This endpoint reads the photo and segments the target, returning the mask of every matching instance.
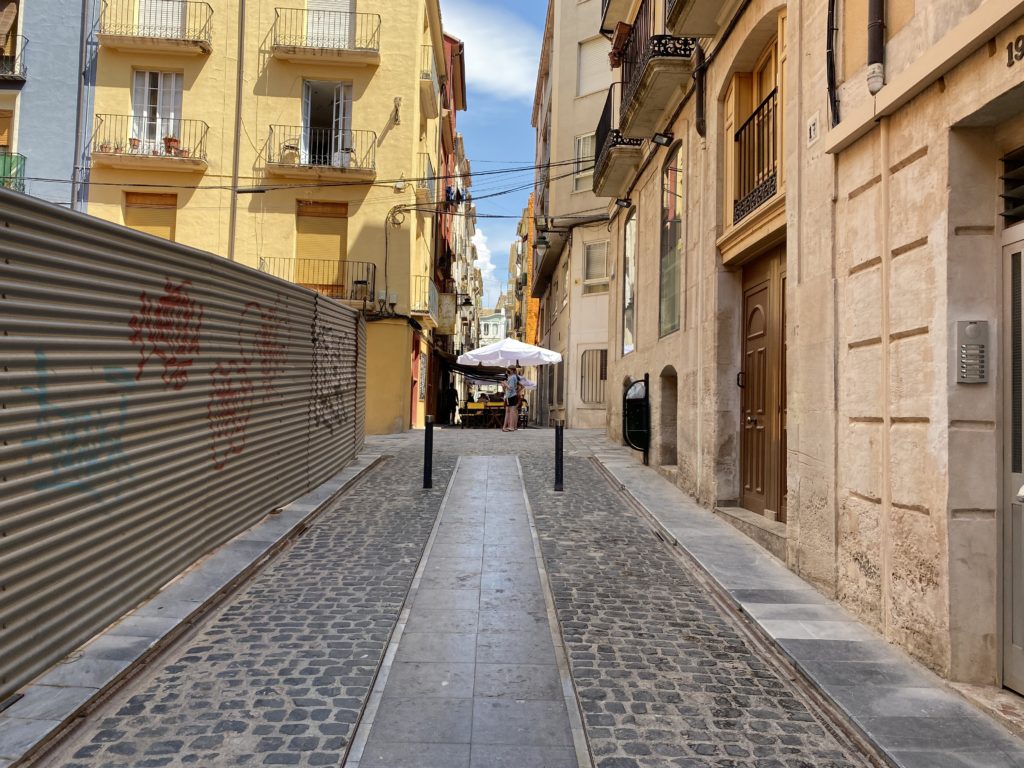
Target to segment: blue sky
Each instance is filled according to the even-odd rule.
[[[530,124],[540,47],[547,5],[546,0],[441,0],[442,19],[446,31],[464,41],[467,87],[467,111],[458,114],[458,130],[463,134],[466,148],[475,174],[503,168],[528,166],[534,163],[535,133]],[[501,289],[507,282],[508,250],[515,237],[515,228],[531,190],[525,189],[504,195],[479,200],[476,243],[485,281],[485,304],[493,306]],[[473,198],[532,183],[532,171],[473,177]],[[486,214],[511,215],[516,219],[487,219]]]

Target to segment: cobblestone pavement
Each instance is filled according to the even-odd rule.
[[[282,765],[340,766],[431,530],[454,461],[438,457],[434,490],[423,493],[418,472],[395,458],[374,469],[223,607],[187,642],[119,692],[42,764],[69,768],[195,766],[201,767]]]

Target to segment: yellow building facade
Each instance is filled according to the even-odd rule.
[[[442,192],[438,178],[442,90],[448,75],[438,0],[216,0],[212,3],[171,0],[111,0],[98,24],[94,126],[91,147],[88,213],[214,253],[364,308],[368,314],[367,432],[386,434],[422,424],[428,403],[424,382],[437,320],[437,290],[431,278],[435,238],[432,206]]]

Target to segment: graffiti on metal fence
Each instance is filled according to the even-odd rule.
[[[130,341],[141,348],[135,380],[140,380],[148,363],[155,356],[163,362],[161,377],[167,389],[182,390],[188,382],[188,372],[200,350],[200,335],[204,306],[189,295],[190,281],[185,280],[176,285],[167,277],[163,294],[154,300],[143,290],[140,295],[140,307],[138,313],[132,316],[128,324],[132,331]]]
[[[350,416],[344,406],[345,392],[351,388],[348,379],[355,373],[345,364],[344,353],[347,345],[352,343],[350,336],[323,322],[317,317],[314,323],[313,350],[312,391],[311,406],[315,425],[328,428],[331,432],[345,423]]]
[[[254,388],[245,368],[236,367],[233,361],[227,364],[218,363],[210,373],[210,388],[207,407],[207,420],[211,436],[210,441],[211,457],[216,470],[223,470],[231,457],[242,453],[245,447],[247,427],[252,407]]]
[[[275,380],[285,369],[287,361],[286,351],[288,338],[286,307],[279,294],[272,308],[266,308],[256,301],[246,303],[239,322],[239,346],[242,363],[248,368],[256,364],[262,388],[262,396],[265,401],[278,394],[275,386]]]
[[[134,383],[130,371],[119,368],[104,368],[104,381],[116,389],[117,404],[80,406],[57,403],[51,390],[52,374],[44,351],[38,349],[35,354],[37,378],[36,385],[21,388],[34,398],[38,407],[35,433],[23,442],[32,451],[27,460],[29,473],[39,469],[43,474],[34,484],[35,490],[74,490],[92,497],[119,496],[121,486],[132,473],[124,449],[124,435],[128,412],[127,392]],[[92,395],[90,402],[95,404],[96,398]]]

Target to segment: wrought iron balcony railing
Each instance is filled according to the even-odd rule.
[[[9,152],[5,149],[0,149],[0,187],[20,192],[25,192],[25,172],[26,158],[21,154]]]
[[[321,10],[276,8],[273,30],[273,45],[328,50],[379,51],[380,43],[381,17],[377,14]]]
[[[0,80],[25,80],[27,73],[24,52],[29,42],[26,37],[11,34],[6,40],[6,44],[0,46]]]
[[[411,278],[410,304],[411,313],[427,314],[436,321],[438,314],[438,290],[433,281],[427,276],[418,275]]]
[[[103,5],[99,28],[99,35],[115,38],[138,38],[154,40],[175,41],[194,44],[207,52],[211,50],[213,9],[208,3],[189,0],[107,0]]]
[[[274,165],[299,166],[371,171],[375,171],[376,132],[367,130],[341,130],[301,126],[271,125],[270,132],[267,163]]]
[[[622,60],[623,103],[627,104],[633,100],[644,74],[652,60],[660,58],[692,59],[696,48],[696,41],[691,38],[681,38],[668,35],[652,35],[655,26],[654,3],[650,0],[643,0],[623,49]]]
[[[259,267],[261,271],[314,290],[322,295],[341,300],[373,302],[375,294],[375,264],[369,262],[340,260],[280,257],[260,258]]]
[[[618,146],[641,147],[643,139],[624,137],[619,129],[621,83],[613,83],[609,89],[604,108],[595,133],[595,144],[597,151],[595,166],[595,180],[600,177],[602,171],[609,159],[609,154],[612,149]]]
[[[735,133],[735,149],[736,189],[733,210],[733,222],[737,223],[775,195],[778,189],[777,180],[778,129],[777,110],[777,89],[773,89]]]
[[[189,119],[153,117],[149,115],[132,115],[98,114],[95,118],[95,126],[91,147],[94,159],[99,155],[130,156],[149,156],[182,160],[205,161],[207,157],[206,139],[209,128],[204,121]]]

